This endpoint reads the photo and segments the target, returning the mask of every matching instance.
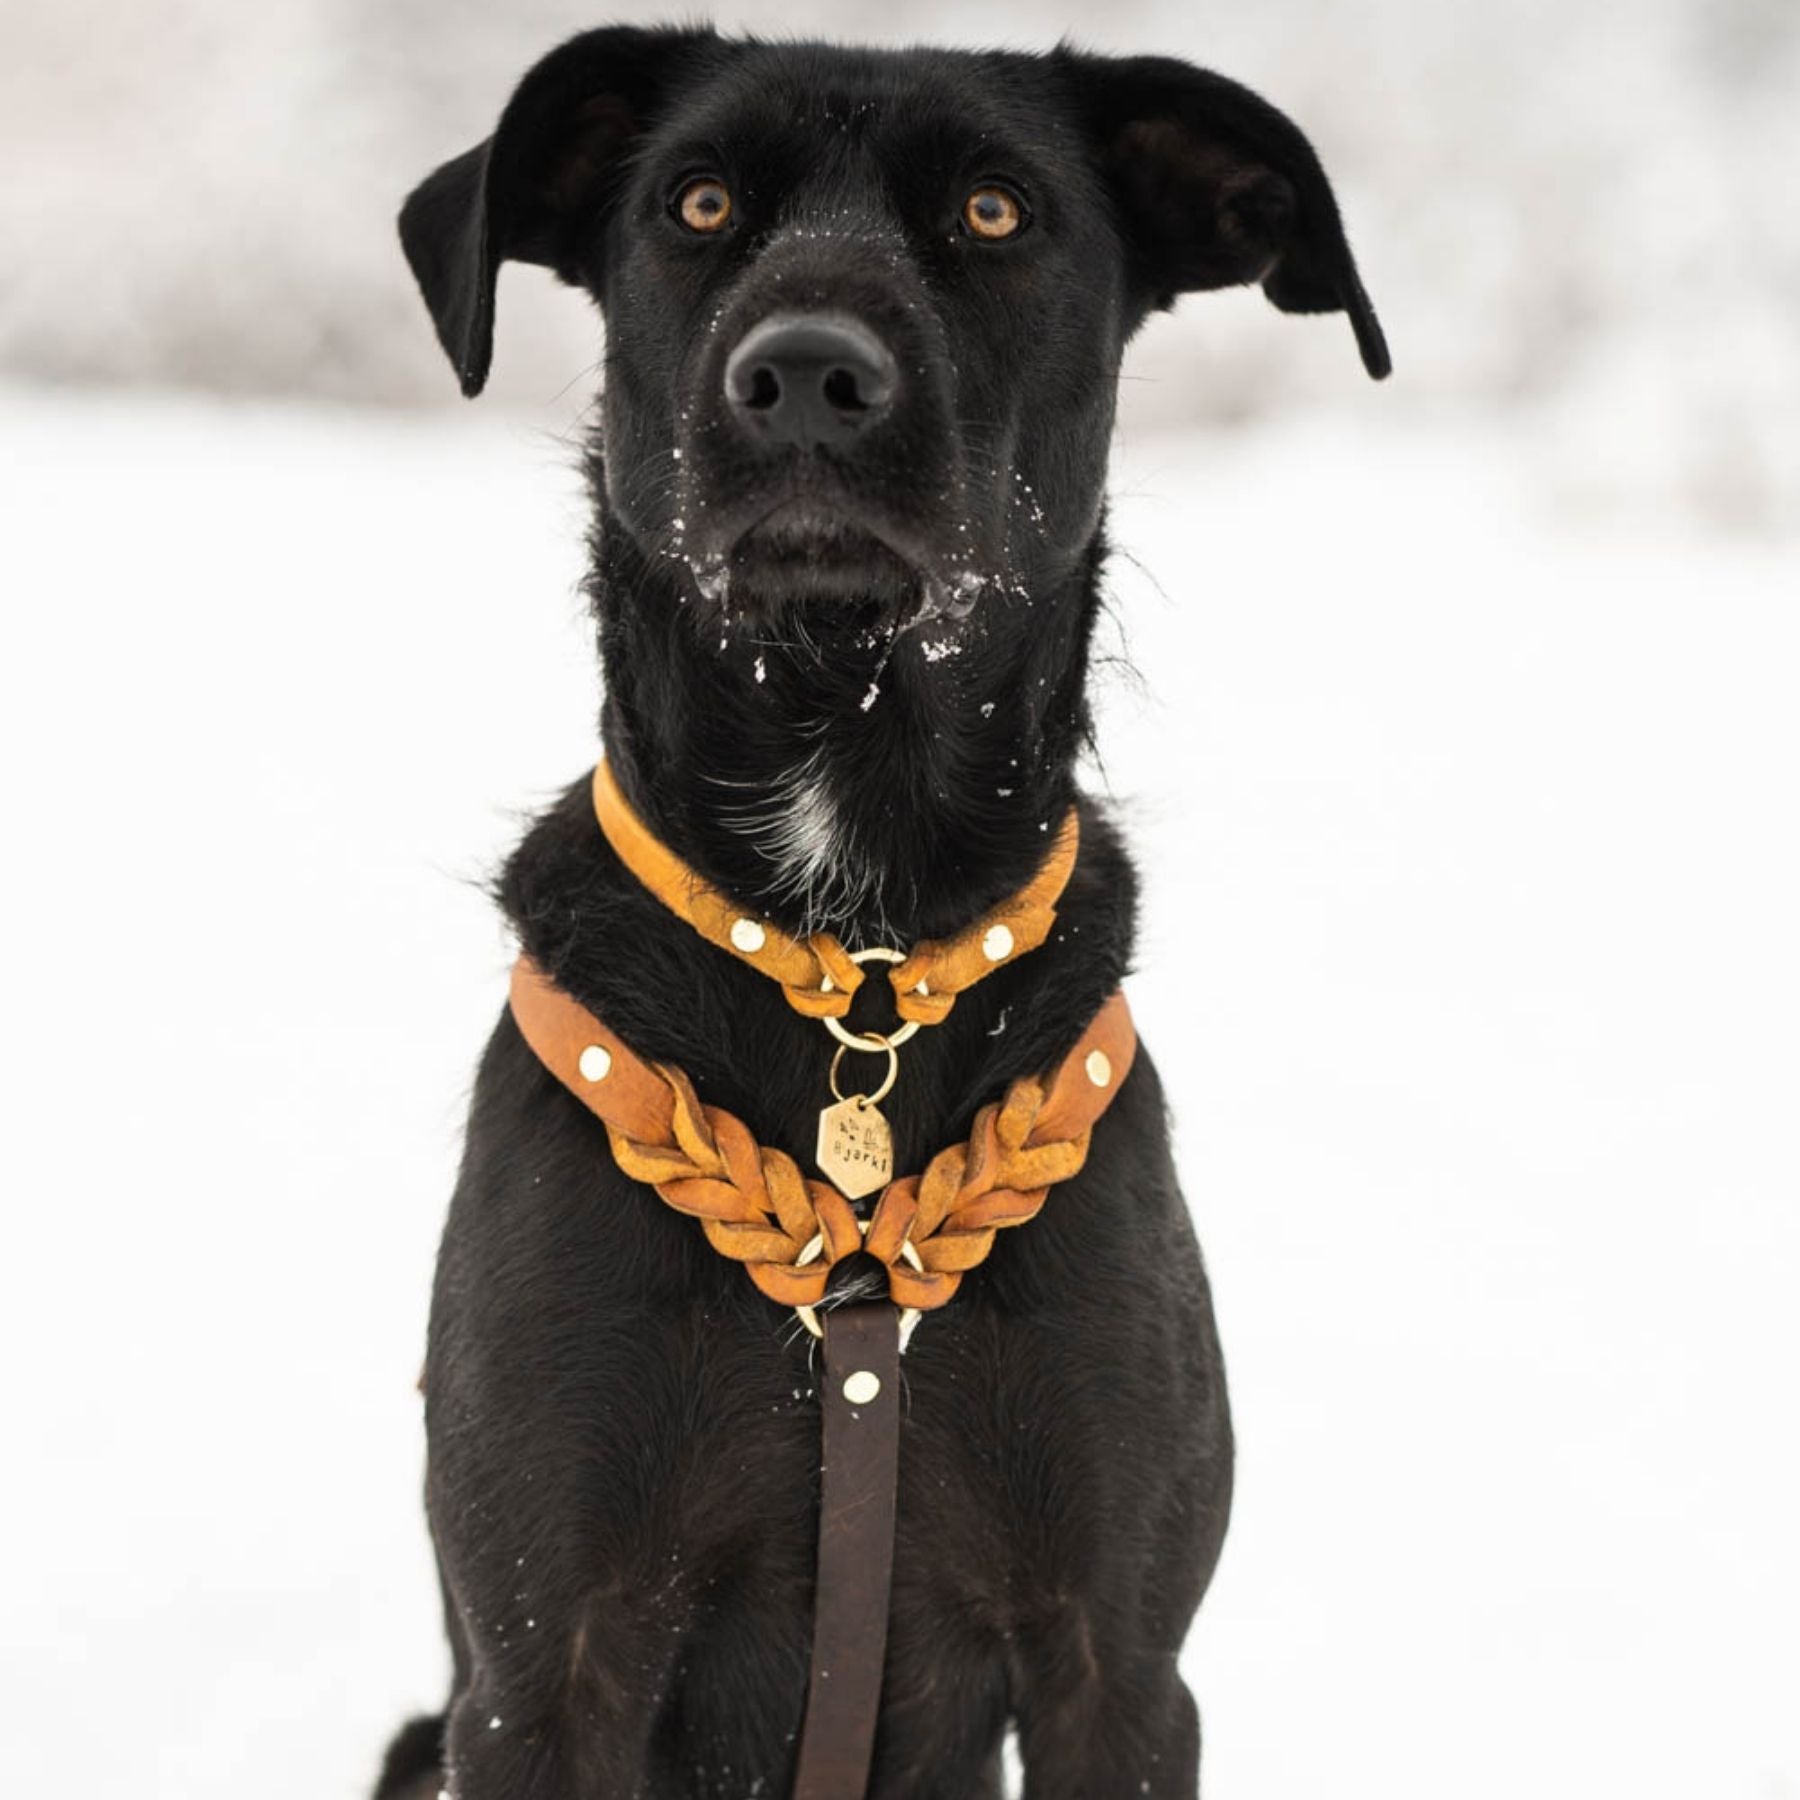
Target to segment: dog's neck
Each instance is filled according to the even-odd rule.
[[[955,931],[1030,879],[1072,799],[1074,762],[1088,732],[1084,679],[1103,547],[1098,533],[1080,567],[1050,593],[984,595],[966,622],[933,621],[900,629],[850,600],[839,616],[820,608],[764,623],[696,595],[682,565],[652,563],[602,514],[590,587],[599,623],[606,692],[602,726],[607,753],[627,796],[653,830],[710,881],[795,932],[831,929],[853,947],[914,942]]]

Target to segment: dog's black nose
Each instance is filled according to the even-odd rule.
[[[746,428],[770,442],[802,448],[843,446],[888,412],[898,383],[898,369],[892,353],[870,329],[844,313],[775,314],[750,330],[728,358],[724,376],[727,401]]]

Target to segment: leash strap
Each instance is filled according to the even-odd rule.
[[[821,1503],[811,1670],[793,1800],[864,1800],[870,1770],[884,1671],[894,1548],[900,1426],[899,1317],[894,1305],[880,1301],[835,1307],[825,1312]]]

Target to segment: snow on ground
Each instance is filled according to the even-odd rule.
[[[1180,1158],[1216,1280],[1243,1448],[1237,1519],[1189,1660],[1208,1726],[1208,1798],[1779,1800],[1800,1794],[1800,1482],[1795,1433],[1800,968],[1794,557],[1655,529],[1608,537],[1539,506],[1529,438],[1382,425],[1369,422],[1127,443],[1117,480],[1118,616],[1142,680],[1105,680],[1104,769],[1144,852],[1150,917],[1133,1000],[1177,1102]],[[553,438],[475,413],[421,419],[65,399],[0,394],[7,650],[0,686],[8,838],[7,1215],[0,1316],[10,1473],[0,1493],[0,1661],[10,1789],[24,1795],[343,1800],[360,1792],[392,1722],[440,1695],[444,1673],[423,1524],[415,1396],[429,1269],[474,1055],[501,1000],[508,946],[477,886],[528,810],[591,761],[595,676],[575,584],[580,501]]]

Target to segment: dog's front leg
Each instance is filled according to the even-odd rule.
[[[643,1707],[636,1722],[614,1717],[605,1729],[593,1718],[576,1725],[562,1718],[515,1724],[472,1695],[465,1695],[452,1708],[447,1727],[444,1795],[456,1800],[618,1800],[654,1794],[647,1765],[647,1737],[653,1714]]]
[[[1075,1642],[1044,1646],[1041,1654],[1029,1657],[1024,1687],[1016,1702],[1016,1720],[1025,1775],[1024,1800],[1196,1800],[1200,1739],[1197,1709],[1170,1656],[1135,1654],[1110,1657],[1082,1635]]]
[[[446,1729],[443,1793],[445,1800],[573,1800],[579,1792],[569,1760],[567,1740],[560,1721],[512,1722],[472,1692],[465,1692],[452,1706]]]
[[[669,1790],[658,1779],[652,1738],[664,1710],[682,1633],[670,1634],[666,1619],[638,1616],[611,1585],[577,1605],[566,1632],[552,1635],[559,1642],[556,1668],[544,1657],[501,1653],[480,1655],[450,1709],[445,1738],[445,1790],[451,1800],[649,1800]]]

